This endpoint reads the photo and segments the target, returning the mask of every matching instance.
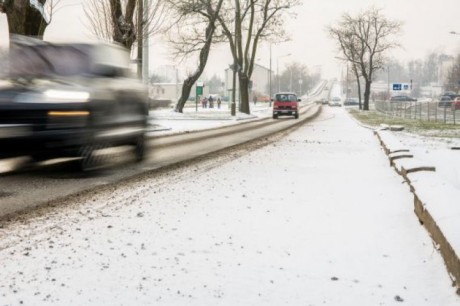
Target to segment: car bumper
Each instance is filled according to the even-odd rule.
[[[299,112],[296,110],[274,110],[273,113],[273,115],[279,115],[277,116],[284,115],[295,115]]]
[[[0,125],[0,157],[3,158],[24,155],[44,154],[60,156],[74,155],[82,145],[86,143],[91,139],[92,131],[89,129],[76,128],[78,129],[67,129],[45,130],[40,131],[34,130],[33,126],[21,125]]]

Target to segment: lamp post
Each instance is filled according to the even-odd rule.
[[[278,92],[282,91],[280,89],[280,82],[279,67],[279,58],[286,57],[291,55],[291,53],[283,55],[277,57],[277,69],[278,85]]]
[[[272,106],[271,102],[272,98],[272,45],[270,42],[269,57],[270,55],[269,72],[269,104],[270,108]]]

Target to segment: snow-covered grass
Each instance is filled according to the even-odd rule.
[[[451,124],[445,124],[440,121],[427,121],[386,116],[385,115],[374,110],[366,111],[360,111],[355,108],[348,108],[349,113],[363,123],[378,128],[381,124],[394,125],[403,125],[407,131],[416,134],[433,137],[456,138],[460,138],[460,124],[455,125]]]

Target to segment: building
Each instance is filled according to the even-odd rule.
[[[154,83],[149,86],[149,95],[150,99],[155,100],[169,100],[175,102],[180,98],[182,91],[182,83]],[[195,98],[196,89],[196,85],[194,85],[191,90],[190,94],[190,98]],[[203,95],[209,95],[209,89],[205,86],[203,91]]]
[[[270,96],[270,69],[267,68],[258,64],[254,64],[254,69],[251,77],[252,85],[250,94],[251,98],[254,94],[258,96]],[[233,81],[233,70],[229,68],[225,70],[225,95],[229,97],[230,101],[232,99]],[[239,95],[239,89],[238,74],[236,77],[236,85],[235,83],[236,94],[237,98]],[[273,79],[273,70],[272,72],[272,81]],[[238,97],[236,100],[239,100]]]

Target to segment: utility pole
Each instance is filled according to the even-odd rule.
[[[272,106],[271,102],[272,96],[272,45],[270,42],[270,48],[269,53],[270,57],[269,74],[269,104],[270,108]]]

